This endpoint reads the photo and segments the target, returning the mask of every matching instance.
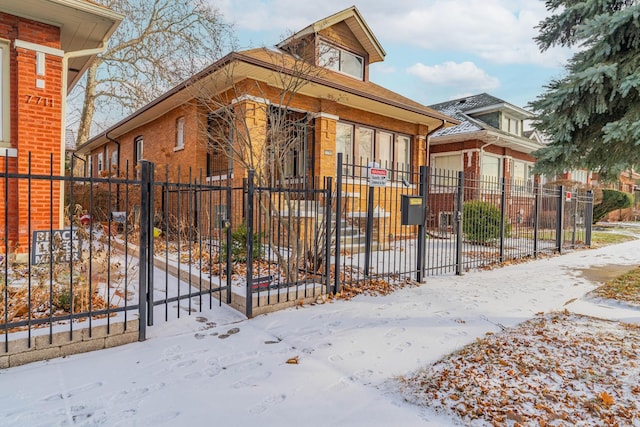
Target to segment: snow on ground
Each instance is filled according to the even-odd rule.
[[[148,341],[107,350],[46,361],[0,371],[0,426],[65,426],[76,425],[145,426],[225,425],[230,426],[452,426],[462,424],[461,419],[404,401],[399,378],[432,364],[489,332],[497,333],[534,317],[536,313],[562,310],[640,324],[640,309],[584,300],[583,296],[598,285],[585,271],[610,265],[636,267],[639,261],[640,240],[593,250],[585,250],[488,271],[468,273],[461,277],[451,276],[429,277],[425,285],[403,289],[386,297],[361,296],[352,300],[294,308],[249,320],[225,306],[167,322],[159,320],[148,331]],[[298,364],[286,362],[297,355]]]

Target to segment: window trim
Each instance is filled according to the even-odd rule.
[[[184,140],[185,120],[185,116],[181,116],[176,119],[175,124],[175,142],[173,152],[183,150],[185,147]]]
[[[2,38],[0,38],[0,147],[10,147],[11,138],[10,134],[11,130],[11,120],[10,113],[11,109],[10,102],[10,54],[10,41]]]
[[[318,43],[317,65],[324,68],[364,81],[365,75],[365,68],[366,66],[365,57],[342,47],[340,47],[328,41],[321,39]],[[343,71],[342,67],[343,61],[342,57],[343,53],[354,57],[361,60],[360,75],[357,75]],[[323,44],[327,49],[334,49],[338,51],[337,67],[332,67],[327,64],[323,64],[322,59],[323,53],[322,55]]]
[[[96,157],[97,169],[97,170],[98,175],[102,175],[101,174],[104,169],[104,154],[103,152],[99,152]]]
[[[411,135],[382,128],[378,128],[374,126],[339,120],[336,123],[336,156],[339,151],[337,146],[338,140],[338,126],[342,125],[350,127],[351,131],[351,153],[345,153],[344,163],[348,164],[356,170],[350,170],[345,167],[343,173],[348,177],[358,176],[358,172],[366,173],[366,165],[359,164],[361,158],[358,154],[359,144],[357,140],[360,128],[373,130],[372,147],[373,152],[371,157],[362,157],[363,161],[380,163],[382,159],[378,157],[379,141],[378,137],[380,133],[391,135],[391,152],[392,158],[388,164],[382,164],[379,166],[394,172],[398,172],[396,176],[390,176],[390,181],[401,181],[403,178],[409,181],[412,175],[413,166],[411,153],[414,137]],[[408,165],[398,162],[397,158],[398,154],[398,140],[403,137],[407,138],[408,159],[409,161]],[[406,170],[399,170],[401,165],[405,166]]]
[[[134,138],[133,148],[134,152],[133,151],[134,165],[134,170],[136,170],[136,177],[139,179],[141,176],[141,170],[138,166],[141,160],[143,160],[144,150],[144,139],[143,135],[139,135]],[[140,146],[137,145],[140,144]]]

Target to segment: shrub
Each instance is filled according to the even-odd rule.
[[[248,229],[246,223],[241,223],[235,231],[232,232],[231,239],[231,253],[232,261],[237,262],[247,262],[247,253]],[[261,233],[253,233],[253,259],[259,259],[263,254],[263,250],[260,241]],[[221,246],[220,259],[222,262],[226,262],[227,248],[227,242],[223,242]]]
[[[602,189],[602,201],[594,206],[593,211],[593,222],[594,224],[604,218],[609,213],[617,209],[624,209],[632,206],[634,202],[634,198],[632,194],[610,189]]]
[[[465,202],[463,208],[463,233],[466,240],[474,243],[487,244],[494,240],[499,239],[500,235],[500,210],[491,203],[478,201]],[[505,236],[509,231],[509,225],[505,222]]]

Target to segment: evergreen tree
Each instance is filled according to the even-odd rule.
[[[577,47],[578,51],[568,62],[565,76],[551,82],[544,93],[529,105],[538,115],[535,128],[551,138],[551,143],[535,153],[539,160],[536,166],[538,171],[550,174],[569,169],[584,168],[599,172],[602,179],[612,179],[625,169],[636,168],[640,165],[640,0],[546,0],[546,7],[553,14],[539,25],[540,35],[535,39],[542,51],[556,45]]]

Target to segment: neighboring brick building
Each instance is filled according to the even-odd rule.
[[[211,128],[224,120],[222,110],[231,109],[244,112],[242,122],[229,144],[250,143],[254,150],[267,153],[272,136],[270,108],[285,109],[290,116],[306,126],[291,131],[298,135],[296,146],[288,148],[281,178],[298,179],[336,175],[336,154],[341,151],[352,162],[375,160],[384,165],[395,164],[412,171],[427,163],[426,136],[435,129],[456,124],[455,120],[369,81],[369,65],[384,60],[384,51],[356,8],[352,7],[314,23],[279,44],[277,51],[262,48],[231,53],[189,80],[179,85],[94,138],[79,145],[78,152],[89,156],[92,176],[123,172],[128,164],[131,177],[139,159],[156,162],[156,170],[164,170],[164,165],[170,165],[170,179],[176,179],[179,165],[185,177],[189,167],[197,177],[201,170],[208,180],[233,176],[234,184],[240,184],[246,175],[247,161],[240,162],[237,154],[229,156],[212,135]],[[292,78],[300,78],[304,81],[289,93],[286,89]],[[204,89],[213,95],[208,102],[200,99]]]
[[[86,0],[0,0],[0,170],[11,173],[64,176],[65,109],[67,93],[79,80],[91,61],[120,23],[122,17],[103,7]],[[0,179],[0,237],[2,252],[8,239],[12,250],[18,244],[22,252],[26,250],[30,230],[61,228],[62,188],[60,184],[34,180],[29,185],[26,179],[10,179]]]
[[[523,128],[525,120],[533,118],[533,114],[501,99],[483,93],[432,105],[429,107],[460,120],[460,125],[436,131],[429,138],[430,165],[438,174],[443,173],[450,175],[463,170],[468,187],[474,188],[473,195],[465,193],[465,199],[471,197],[500,205],[501,180],[505,178],[507,197],[511,198],[511,208],[507,213],[509,222],[523,222],[528,223],[533,205],[533,167],[536,159],[531,154],[545,144],[536,132],[526,133]],[[454,189],[447,187],[448,179],[440,177],[434,181],[436,185],[442,181],[442,188],[430,196],[429,205],[448,207],[442,212],[431,212],[433,222],[451,222],[451,212],[446,211],[453,203]]]
[[[497,181],[502,178],[513,179],[524,185],[531,185],[533,176],[532,171],[535,159],[530,153],[542,147],[543,143],[530,133],[525,134],[523,130],[524,120],[533,118],[533,114],[525,110],[493,96],[484,93],[433,105],[430,107],[461,121],[457,126],[437,131],[430,138],[430,165],[436,168],[459,171],[486,179]]]

